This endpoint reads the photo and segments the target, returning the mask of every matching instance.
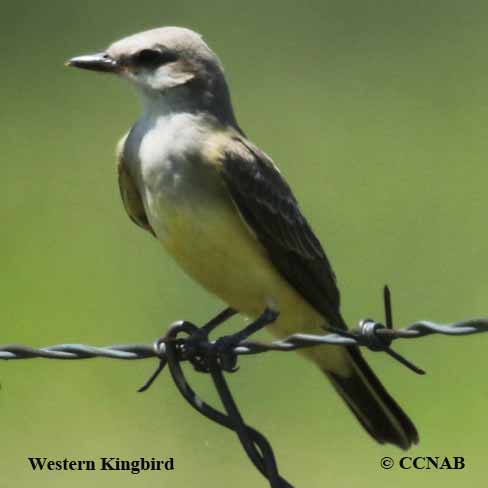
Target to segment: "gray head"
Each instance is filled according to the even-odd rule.
[[[230,123],[234,121],[233,113],[228,90],[220,60],[197,33],[189,29],[177,27],[164,27],[143,32],[124,38],[112,44],[106,51],[90,55],[75,57],[68,61],[67,65],[95,71],[115,74],[130,81],[143,96],[147,105],[162,103],[175,110],[208,111]]]

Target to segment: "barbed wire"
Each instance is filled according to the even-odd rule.
[[[38,348],[16,344],[0,346],[0,360],[16,360],[37,358],[71,360],[98,358],[133,360],[157,358],[160,363],[156,370],[138,391],[142,392],[148,389],[167,364],[173,380],[185,400],[201,414],[236,433],[246,453],[255,466],[269,482],[271,488],[294,488],[279,473],[275,457],[270,444],[262,434],[246,424],[231,393],[223,373],[236,371],[237,356],[250,355],[273,351],[287,352],[302,348],[332,345],[365,347],[372,351],[386,353],[416,373],[421,374],[426,373],[390,347],[392,342],[399,339],[415,339],[435,334],[457,336],[488,332],[488,318],[471,319],[445,324],[441,324],[430,321],[418,321],[400,329],[393,329],[390,290],[384,286],[385,325],[370,319],[361,320],[356,329],[348,330],[329,328],[330,333],[323,335],[295,334],[284,339],[266,343],[247,339],[241,340],[227,349],[221,349],[219,341],[211,341],[208,336],[213,329],[237,312],[232,309],[226,309],[201,328],[187,321],[179,321],[172,324],[165,335],[152,344],[130,344],[99,347],[81,344],[62,344]],[[201,399],[188,384],[181,365],[182,361],[189,361],[197,371],[210,374],[226,412],[219,411]]]
[[[233,349],[236,355],[252,355],[271,351],[286,352],[308,347],[327,345],[357,346],[366,347],[372,350],[377,340],[380,344],[386,339],[390,340],[419,338],[434,334],[457,336],[488,332],[488,318],[478,318],[445,324],[441,324],[429,321],[417,321],[402,329],[393,330],[385,328],[382,324],[369,319],[360,321],[359,328],[348,332],[351,336],[339,335],[346,332],[332,333],[326,335],[294,334],[284,339],[266,343],[258,341],[244,340]],[[73,343],[55,345],[38,348],[25,345],[14,344],[0,345],[0,360],[16,360],[42,358],[46,359],[71,360],[98,358],[103,358],[125,360],[138,360],[152,358],[163,358],[166,353],[165,342],[157,344],[124,344],[104,346],[97,346]],[[183,354],[179,357],[179,361],[187,361],[188,357]],[[216,341],[209,341],[210,346]]]

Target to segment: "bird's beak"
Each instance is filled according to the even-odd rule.
[[[72,58],[66,62],[67,66],[75,67],[94,71],[110,73],[116,73],[119,71],[120,67],[119,63],[113,58],[105,52],[97,53],[96,54],[84,55]]]

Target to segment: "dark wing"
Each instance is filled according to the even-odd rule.
[[[245,140],[235,137],[232,145],[225,150],[221,165],[221,174],[241,214],[267,251],[273,264],[292,286],[335,327],[345,327],[339,311],[340,299],[335,277],[329,262],[321,245],[299,208],[298,204],[290,188],[270,159],[256,147]]]
[[[118,166],[118,179],[120,192],[123,203],[127,213],[132,221],[155,236],[154,232],[150,225],[146,215],[142,200],[135,184],[134,183],[130,174],[125,168],[124,162],[120,158]]]

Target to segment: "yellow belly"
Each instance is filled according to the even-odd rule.
[[[166,222],[167,232],[166,237],[160,240],[164,246],[190,276],[235,309],[252,318],[259,316],[267,306],[277,309],[280,313],[280,323],[287,326],[285,331],[280,328],[281,333],[287,334],[303,330],[304,322],[312,322],[318,327],[324,319],[302,299],[274,267],[269,260],[264,249],[248,229],[232,205],[201,208],[197,209],[177,208],[170,222]]]
[[[162,212],[160,207],[152,219],[149,213],[152,226],[161,242],[166,249],[192,278],[233,308],[252,319],[258,317],[266,307],[271,307],[279,312],[278,320],[266,328],[274,335],[281,338],[296,333],[323,334],[326,323],[324,317],[299,295],[275,268],[268,258],[265,250],[244,222],[230,199],[224,201],[220,199],[210,204],[195,206],[189,205],[173,206],[169,203]],[[327,346],[302,349],[303,354],[324,367],[342,372],[348,360],[341,348]]]

